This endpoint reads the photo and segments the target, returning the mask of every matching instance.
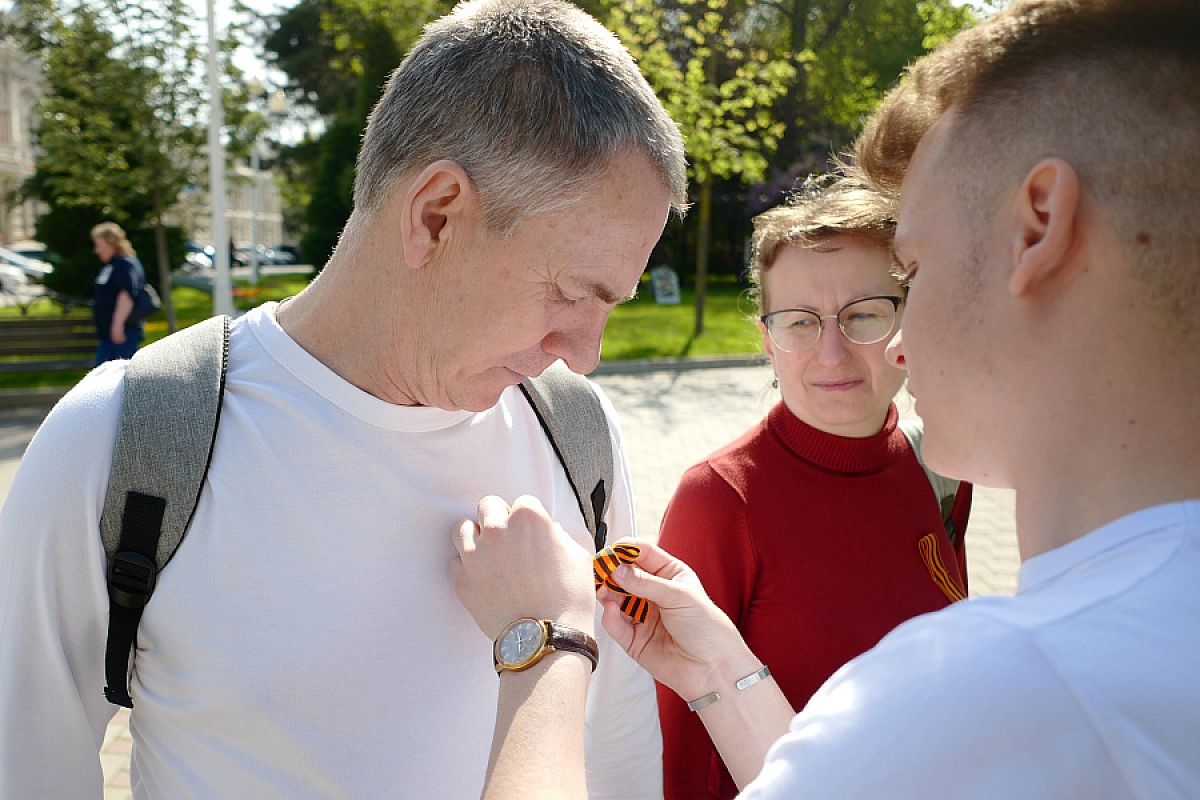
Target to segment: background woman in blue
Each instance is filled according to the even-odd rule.
[[[131,358],[145,334],[142,322],[129,323],[129,318],[134,306],[134,299],[146,282],[144,270],[122,228],[114,222],[104,222],[94,227],[91,232],[95,254],[104,265],[94,282],[93,292],[96,333],[99,340],[96,357],[96,365],[106,361]]]

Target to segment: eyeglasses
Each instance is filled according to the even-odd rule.
[[[849,303],[833,315],[819,315],[812,311],[801,309],[784,309],[771,312],[760,317],[775,347],[786,352],[800,352],[811,348],[817,344],[823,330],[825,319],[836,319],[838,327],[851,343],[862,345],[874,344],[884,339],[893,331],[898,314],[898,309],[903,299],[897,296],[872,296]]]

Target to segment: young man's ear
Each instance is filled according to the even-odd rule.
[[[455,235],[463,217],[463,213],[475,199],[473,186],[467,173],[458,163],[448,160],[440,160],[429,165],[421,171],[409,186],[403,198],[400,217],[403,257],[410,268],[421,268],[430,262],[435,253]]]
[[[1010,292],[1015,296],[1024,296],[1061,274],[1068,265],[1075,246],[1079,220],[1080,191],[1078,174],[1070,163],[1060,158],[1047,158],[1035,165],[1026,176],[1015,197],[1015,230],[1013,234],[1013,270],[1010,280]]]

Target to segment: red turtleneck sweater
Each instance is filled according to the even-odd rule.
[[[892,404],[882,430],[874,436],[858,439],[826,434],[802,422],[780,402],[756,427],[686,472],[664,516],[659,544],[694,568],[710,596],[730,616],[755,654],[767,665],[795,709],[801,709],[819,686],[844,664],[871,647],[902,621],[946,606],[950,600],[934,581],[917,544],[921,537],[934,531],[942,563],[959,587],[965,587],[956,550],[946,536],[935,495],[903,432],[897,426],[897,410]],[[667,799],[733,798],[738,792],[699,719],[671,690],[659,685],[658,694],[664,741],[664,776]],[[955,530],[965,532],[971,492],[964,486],[954,512]]]

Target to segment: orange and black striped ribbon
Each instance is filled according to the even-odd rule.
[[[944,562],[942,561],[935,533],[928,533],[918,541],[918,548],[933,581],[952,603],[964,599],[966,595],[946,569]]]
[[[610,590],[625,596],[621,604],[621,611],[637,623],[645,622],[649,608],[649,602],[645,599],[631,594],[618,585],[612,578],[612,574],[620,565],[633,563],[640,553],[640,548],[635,544],[624,543],[605,548],[597,553],[593,561],[593,571],[597,591],[602,585]]]

